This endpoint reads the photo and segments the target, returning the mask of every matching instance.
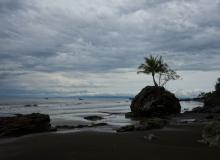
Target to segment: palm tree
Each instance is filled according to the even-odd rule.
[[[154,57],[151,54],[150,57],[145,57],[145,63],[140,65],[140,66],[137,68],[141,70],[136,73],[140,74],[138,73],[151,74],[152,76],[154,85],[157,87],[158,87],[158,85],[155,79],[155,74],[157,74],[165,72],[167,69],[167,64],[163,62],[161,55],[159,58],[158,56]]]

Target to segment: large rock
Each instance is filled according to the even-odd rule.
[[[181,107],[179,101],[175,96],[175,95],[168,91],[163,88],[164,87],[147,86],[133,99],[130,107],[132,112],[135,116],[162,116],[172,114],[180,113]]]
[[[20,114],[13,117],[1,117],[0,120],[0,136],[18,136],[31,133],[35,133],[40,132],[49,131],[52,129],[51,127],[49,115],[42,114],[38,113],[31,113],[33,114],[23,115]]]
[[[202,136],[203,140],[201,142],[207,143],[210,147],[220,147],[220,122],[218,121],[214,122],[213,122],[209,124],[204,128]]]

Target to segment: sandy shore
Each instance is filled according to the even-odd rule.
[[[38,134],[39,135],[26,136],[15,139],[7,140],[0,139],[0,160],[71,160],[106,159],[124,159],[129,160],[140,159],[159,160],[163,159],[176,160],[220,160],[220,148],[211,148],[204,144],[198,143],[197,140],[201,139],[202,125],[183,125],[179,126],[170,126],[163,129],[140,132],[118,133],[83,132],[59,134],[54,133]],[[152,141],[148,141],[143,137],[152,133],[159,138]]]

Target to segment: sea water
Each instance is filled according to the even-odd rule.
[[[12,116],[15,114],[21,114],[38,113],[49,114],[51,119],[51,124],[55,126],[60,125],[73,125],[86,124],[88,125],[96,123],[106,123],[109,125],[101,128],[108,129],[114,129],[126,125],[137,123],[136,121],[129,119],[125,118],[125,113],[130,112],[130,108],[129,108],[131,101],[128,97],[107,97],[103,98],[97,97],[89,97],[85,98],[51,98],[47,99],[43,98],[0,98],[0,116]],[[184,101],[186,102],[181,102],[182,112],[191,110],[196,107],[202,106],[202,102],[188,101]],[[104,118],[95,122],[84,119],[85,116],[96,115]]]

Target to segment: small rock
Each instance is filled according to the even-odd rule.
[[[206,116],[206,119],[213,119],[215,117],[213,115],[210,115]]]
[[[153,134],[149,134],[148,136],[144,136],[144,139],[148,140],[149,141],[150,141],[158,139],[158,137]]]
[[[193,110],[189,112],[193,113],[200,113],[204,112],[204,108],[202,107],[196,107],[192,109]]]
[[[207,142],[203,139],[201,139],[197,141],[198,143],[207,144]]]
[[[146,119],[141,121],[140,124],[134,125],[130,125],[124,126],[118,129],[117,128],[117,132],[121,132],[136,131],[144,131],[148,130],[153,129],[163,128],[167,123],[167,121],[163,119],[157,118],[149,118],[151,119]]]
[[[86,116],[88,117],[84,117],[84,119],[92,121],[102,120],[103,118],[99,116]]]
[[[135,126],[133,125],[126,125],[128,126],[124,126],[118,129],[117,128],[117,132],[123,132],[134,131],[135,130]]]
[[[97,124],[93,124],[88,127],[96,127],[109,125],[106,123],[95,123]]]
[[[23,106],[27,107],[31,107],[33,105],[27,104]]]
[[[126,113],[125,114],[125,118],[134,118],[135,117],[134,113],[130,112]]]

